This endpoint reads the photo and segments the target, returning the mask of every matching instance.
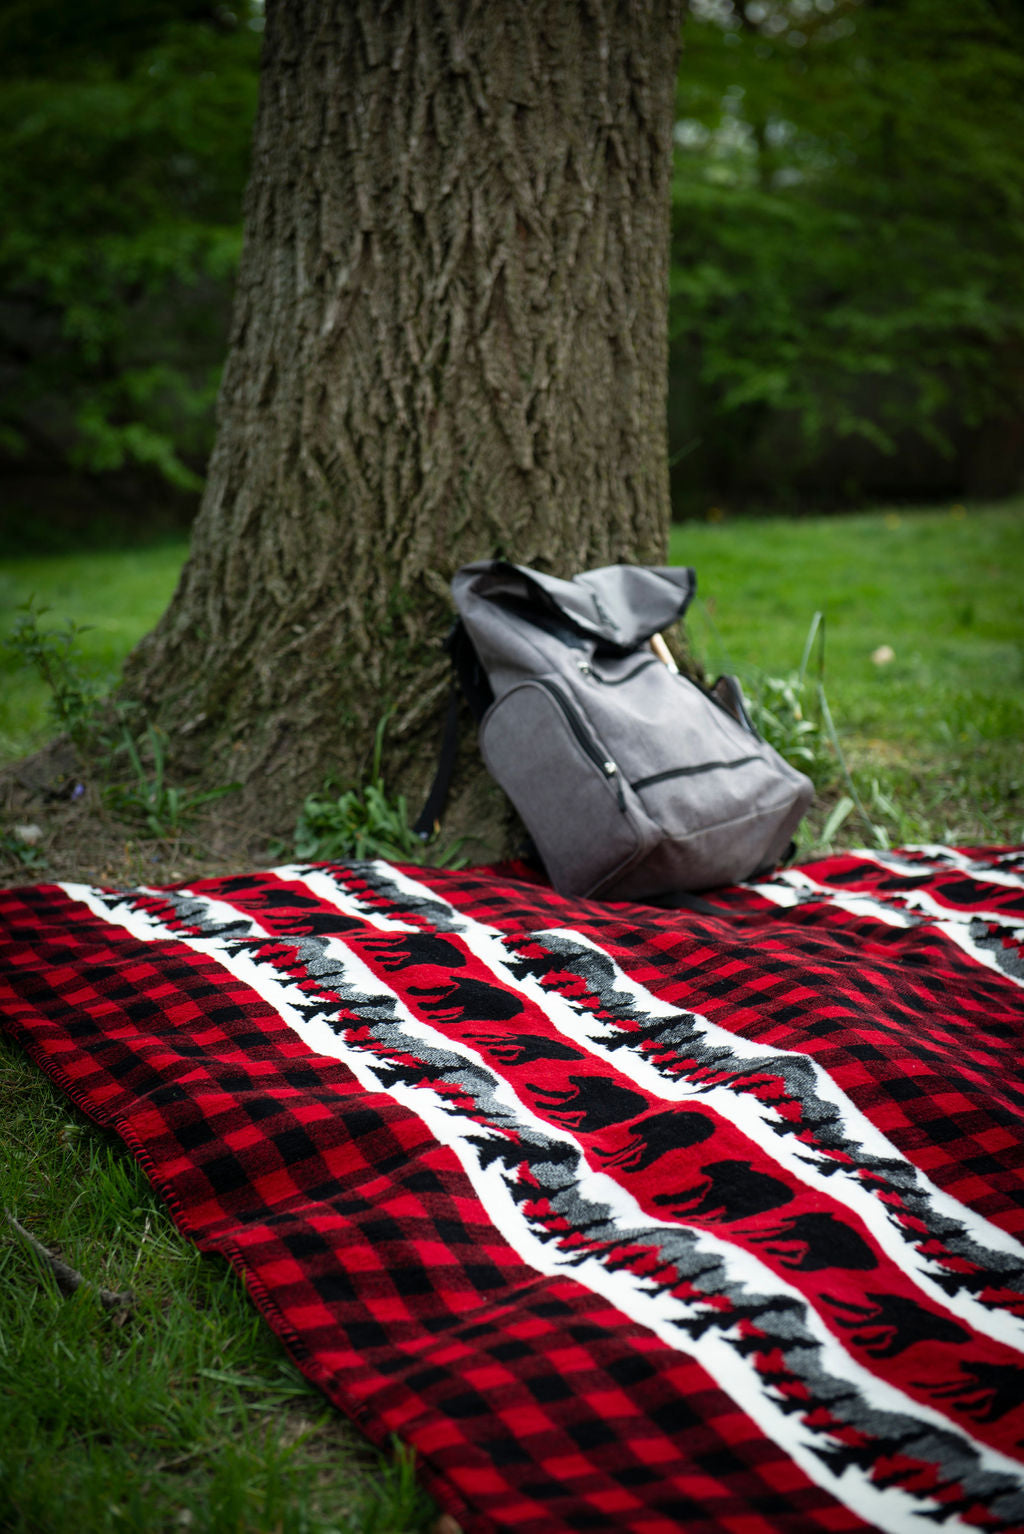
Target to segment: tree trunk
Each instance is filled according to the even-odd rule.
[[[231,344],[219,401],[219,431],[189,560],[167,614],[129,659],[125,687],[171,735],[173,760],[211,782],[242,779],[246,809],[268,827],[289,826],[302,795],[328,778],[356,782],[365,769],[376,724],[386,711],[388,784],[415,796],[429,782],[448,677],[440,643],[450,620],[449,577],[462,562],[496,555],[566,574],[594,564],[664,559],[668,522],[666,412],[669,179],[680,0],[337,0],[268,0],[264,64]]]

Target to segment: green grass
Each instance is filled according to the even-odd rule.
[[[825,683],[828,701],[859,788],[873,817],[893,840],[1023,841],[1024,829],[1024,499],[992,506],[872,513],[843,517],[687,523],[673,528],[672,559],[698,569],[698,598],[686,623],[694,648],[711,670],[734,669],[754,692],[760,676],[796,670],[814,610],[826,613]],[[846,842],[864,839],[865,827],[852,818],[843,829]],[[886,645],[894,655],[882,665],[871,657]]]
[[[138,1304],[129,1316],[106,1311],[85,1288],[64,1299],[43,1264],[0,1215],[0,1528],[10,1534],[165,1534],[171,1530],[199,1534],[413,1534],[429,1529],[437,1511],[415,1484],[408,1456],[385,1461],[305,1382],[247,1299],[242,1283],[221,1259],[202,1255],[177,1232],[139,1167],[110,1136],[95,1130],[9,1042],[0,1039],[0,1100],[4,1105],[0,1205],[98,1287],[134,1291]]]
[[[8,560],[0,568],[0,637],[9,634],[17,618],[19,606],[35,596],[37,606],[49,608],[41,626],[63,628],[68,620],[88,627],[76,649],[88,677],[113,686],[129,649],[158,621],[173,592],[188,546],[180,540],[129,551],[108,551]],[[49,734],[48,695],[42,684],[19,665],[17,659],[0,647],[0,762],[21,756],[43,743]]]

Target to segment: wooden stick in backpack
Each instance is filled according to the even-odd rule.
[[[654,634],[650,640],[650,647],[659,660],[663,662],[671,672],[678,673],[679,669],[669,650],[665,640],[661,634]]]

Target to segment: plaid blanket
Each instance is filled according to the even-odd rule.
[[[1024,1529],[1024,852],[927,848],[842,855],[710,896],[707,909],[675,911],[562,899],[515,869],[442,873],[375,863],[289,867],[175,888],[110,891],[70,884],[3,892],[0,1010],[6,1028],[83,1109],[122,1135],[196,1243],[226,1255],[303,1372],[375,1439],[404,1438],[440,1501],[472,1530],[732,1533]]]

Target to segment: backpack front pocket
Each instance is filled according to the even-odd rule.
[[[623,782],[621,774],[568,694],[554,680],[536,679],[514,686],[494,703],[481,722],[480,746],[487,768],[508,795],[531,834],[553,884],[560,893],[587,895],[619,874],[645,850],[646,819]]]

